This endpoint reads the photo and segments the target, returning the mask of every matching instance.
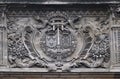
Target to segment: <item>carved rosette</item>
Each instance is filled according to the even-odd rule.
[[[51,12],[47,15],[46,19],[39,17],[16,18],[9,18],[8,27],[8,44],[9,60],[12,68],[13,67],[33,67],[46,68],[49,70],[54,70],[58,71],[71,70],[75,68],[91,67],[94,68],[99,67],[103,68],[104,67],[108,67],[109,60],[110,58],[109,37],[108,32],[109,34],[109,28],[108,24],[109,24],[106,18],[95,17],[91,19],[87,20],[84,19],[88,19],[80,16],[71,19],[68,14],[64,12],[57,11],[55,12]],[[85,24],[84,24],[80,22],[85,21]]]

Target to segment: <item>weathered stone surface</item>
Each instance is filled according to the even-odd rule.
[[[5,76],[1,76],[0,74],[0,79],[119,79],[119,77],[114,77],[114,74],[112,73],[106,73],[102,74],[101,72],[101,74],[97,73],[89,73],[85,74],[87,73],[83,73],[79,74],[77,73],[71,74],[73,73],[68,73],[64,74],[64,78],[63,75],[62,77],[63,73],[59,73],[49,74],[49,76],[51,77],[47,77],[43,76],[44,75],[49,73],[40,74],[42,73],[37,74],[39,73],[35,74],[35,73],[24,73],[26,74],[20,73],[18,74],[12,73],[8,75],[6,74],[3,75]],[[53,74],[53,76],[56,75],[61,75],[58,77],[52,77]],[[72,75],[76,75],[77,76],[78,75],[80,77],[72,77]],[[41,78],[39,75],[42,75],[42,76]],[[32,76],[31,74],[32,74],[34,75]],[[21,75],[23,76],[18,76]],[[69,74],[69,78],[68,76]]]
[[[78,5],[42,5],[17,4],[13,5],[9,4],[3,5],[1,3],[0,8],[0,71],[9,72],[65,72],[120,72],[119,67],[120,69],[120,52],[119,48],[120,48],[119,44],[120,42],[120,26],[119,28],[120,20],[120,12],[119,8],[119,4],[110,5],[112,4],[90,5],[91,4],[82,5],[78,4]],[[69,76],[68,74],[68,77],[74,77],[79,78],[79,75],[73,75]],[[50,76],[53,77],[58,77],[61,75],[53,75],[55,76]],[[45,78],[50,77],[48,74]],[[97,1],[90,1],[92,2],[96,2]],[[73,2],[72,0],[68,2]],[[61,77],[63,76],[64,78],[64,73]],[[97,2],[102,2],[103,1],[99,1]],[[118,2],[117,0],[114,2]],[[67,77],[66,75],[65,73],[65,77]],[[15,1],[18,2],[20,1]]]
[[[119,0],[0,0],[1,5],[2,4],[6,3],[9,4],[13,3],[22,4],[119,4],[120,2]]]

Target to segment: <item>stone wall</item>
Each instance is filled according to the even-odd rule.
[[[119,79],[120,77],[119,78],[119,73],[115,74],[116,73],[0,73],[0,79]]]

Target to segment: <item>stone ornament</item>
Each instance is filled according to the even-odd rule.
[[[101,68],[105,69],[109,68],[110,56],[110,42],[109,33],[110,29],[109,24],[109,18],[105,17],[104,18],[100,17],[93,17],[91,18],[87,17],[83,17],[82,15],[78,15],[75,17],[70,18],[70,15],[65,12],[57,11],[52,11],[47,14],[45,18],[44,18],[40,16],[22,17],[9,17],[7,25],[7,29],[8,33],[7,32],[8,48],[8,57],[10,65],[10,68],[41,68],[46,69],[49,71],[54,71],[58,72],[65,71],[74,71],[74,69],[89,68]]]

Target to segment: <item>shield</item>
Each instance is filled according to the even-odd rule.
[[[56,47],[57,44],[56,35],[54,36],[46,36],[46,46],[51,48]]]

